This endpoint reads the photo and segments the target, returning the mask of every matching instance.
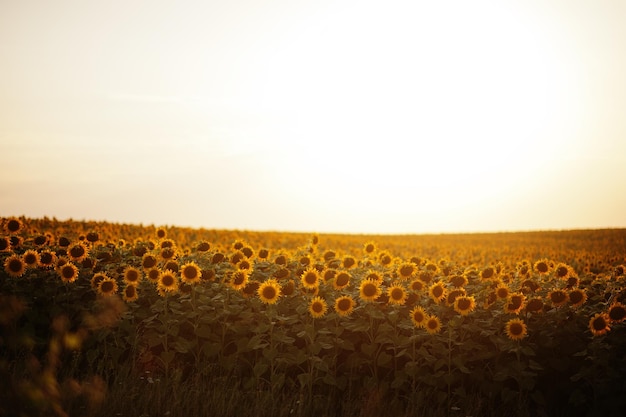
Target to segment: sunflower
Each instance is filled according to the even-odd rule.
[[[257,254],[258,258],[262,260],[266,260],[268,259],[270,254],[269,249],[265,248],[260,248]]]
[[[201,270],[199,266],[195,262],[191,261],[183,265],[180,269],[181,280],[188,284],[194,284],[199,282],[201,277]]]
[[[7,252],[11,250],[11,242],[9,237],[4,236],[0,236],[0,252]]]
[[[56,258],[56,254],[48,250],[45,250],[39,253],[39,262],[38,266],[42,268],[50,268],[55,264]]]
[[[240,290],[244,288],[248,281],[249,275],[248,271],[237,270],[232,272],[230,276],[230,281],[229,283],[231,287],[236,290]]]
[[[429,334],[435,334],[440,332],[442,327],[440,319],[435,315],[432,315],[428,316],[425,322],[424,327]]]
[[[179,284],[176,273],[173,271],[166,269],[160,273],[157,286],[158,290],[160,290],[162,294],[169,293],[177,293]]]
[[[524,308],[525,302],[525,295],[519,292],[514,293],[510,293],[505,303],[504,309],[506,313],[517,314]]]
[[[158,261],[156,257],[154,255],[147,253],[146,253],[142,256],[142,260],[141,265],[144,270],[147,270],[156,267]]]
[[[379,253],[379,261],[381,265],[386,266],[390,265],[393,261],[393,259],[390,254],[386,251],[384,251]]]
[[[398,267],[397,269],[397,273],[400,279],[405,280],[411,279],[417,271],[417,267],[413,262],[407,261],[406,262],[402,262]]]
[[[342,264],[341,264],[344,269],[349,269],[354,268],[357,264],[356,260],[353,256],[349,255],[345,255],[342,260]]]
[[[453,275],[449,277],[449,281],[453,287],[457,288],[461,288],[468,284],[468,278],[464,275]]]
[[[176,248],[173,246],[168,246],[162,248],[159,253],[159,257],[164,260],[167,261],[175,259],[178,256]]]
[[[584,289],[574,289],[569,292],[568,297],[570,303],[572,307],[579,307],[584,304],[587,300],[587,295]]]
[[[23,228],[23,224],[21,220],[17,218],[9,218],[4,225],[5,231],[9,234],[17,234]]]
[[[236,268],[240,270],[251,270],[252,268],[252,264],[248,258],[243,258],[245,259],[241,259],[236,265]]]
[[[367,279],[375,281],[380,284],[383,282],[383,277],[379,272],[372,270],[368,270],[365,276],[365,279]]]
[[[490,266],[483,268],[480,274],[480,278],[486,280],[494,278],[496,275],[496,271],[494,267]]]
[[[371,279],[364,279],[361,283],[359,289],[359,296],[363,301],[368,302],[372,302],[376,300],[382,293],[380,286],[378,282]]]
[[[68,247],[67,254],[72,261],[77,262],[82,262],[88,255],[88,249],[84,242],[80,241]]]
[[[123,279],[125,283],[130,285],[134,285],[138,284],[141,280],[142,278],[142,274],[140,270],[132,266],[128,266],[124,269],[123,274]]]
[[[164,239],[167,235],[167,231],[163,228],[158,228],[156,231],[156,235],[158,239]]]
[[[24,273],[26,269],[26,264],[19,255],[13,254],[6,258],[4,264],[4,269],[7,274],[12,277],[21,277]]]
[[[309,306],[309,312],[313,318],[318,318],[322,317],[326,314],[327,310],[327,304],[325,300],[318,296],[311,299]]]
[[[509,339],[514,340],[520,340],[527,336],[527,327],[523,320],[518,318],[511,318],[505,325],[505,332]]]
[[[371,241],[369,241],[365,243],[363,247],[363,250],[366,255],[371,255],[375,253],[377,249],[375,242]]]
[[[429,288],[429,294],[432,299],[436,302],[438,303],[445,299],[447,291],[443,283],[441,282],[434,282]]]
[[[570,275],[571,267],[563,263],[558,263],[555,268],[554,270],[555,274],[556,277],[563,280],[567,280]]]
[[[158,284],[159,277],[161,272],[158,268],[151,268],[145,271],[147,279],[151,282],[155,284]]]
[[[425,284],[421,279],[417,278],[415,279],[414,279],[410,282],[408,287],[411,292],[418,294],[416,293],[421,293],[424,289],[425,288]]]
[[[91,287],[95,290],[97,290],[101,281],[105,279],[110,279],[107,274],[103,272],[99,272],[99,273],[94,274],[91,279],[90,282]]]
[[[347,316],[351,314],[355,306],[355,301],[351,296],[343,296],[336,298],[334,308],[339,316]]]
[[[548,296],[551,302],[554,307],[558,307],[564,305],[568,300],[568,296],[567,292],[561,289],[557,289],[552,291],[548,294]]]
[[[403,286],[398,283],[391,285],[387,290],[388,302],[389,304],[398,305],[404,305],[406,302],[407,294]]]
[[[446,297],[446,304],[449,306],[454,306],[456,299],[461,296],[465,296],[466,295],[466,291],[464,288],[460,287],[461,288],[456,288],[449,292]]]
[[[262,302],[269,304],[275,304],[280,296],[281,294],[281,289],[279,283],[274,279],[271,278],[260,284],[257,290],[258,295]]]
[[[124,288],[123,293],[123,300],[127,302],[132,302],[137,300],[138,298],[138,291],[136,285],[130,284],[129,284]]]
[[[58,273],[61,278],[63,282],[70,283],[75,282],[78,277],[79,272],[77,267],[71,262],[67,262],[58,268]]]
[[[455,298],[454,304],[454,310],[463,316],[467,315],[475,309],[475,301],[474,296],[469,296],[463,295]]]
[[[214,281],[216,277],[216,273],[214,269],[202,269],[200,277],[202,281]]]
[[[590,319],[588,325],[591,332],[594,336],[598,336],[607,333],[610,329],[609,324],[611,319],[607,313],[597,313]]]
[[[543,310],[544,304],[542,299],[538,297],[537,297],[528,301],[526,305],[526,310],[527,312],[536,313],[540,312]]]
[[[498,299],[505,299],[509,297],[510,291],[509,287],[504,283],[500,283],[495,289],[495,292]]]
[[[281,254],[275,257],[274,263],[277,265],[286,265],[287,263],[287,256],[283,254]]]
[[[543,259],[536,261],[533,266],[533,270],[541,275],[547,275],[550,271],[550,264],[548,260],[546,259]]]
[[[295,282],[293,279],[289,279],[283,286],[281,290],[282,294],[286,296],[288,296],[292,295],[295,291],[296,285],[295,287]]]
[[[348,286],[350,282],[351,276],[349,272],[345,271],[339,271],[335,276],[333,281],[333,288],[340,290]]]
[[[319,285],[320,279],[320,275],[316,268],[308,267],[301,275],[301,283],[305,289],[316,289]]]
[[[326,251],[325,251],[322,257],[323,257],[324,261],[329,262],[336,258],[336,252],[332,250],[328,250]]]
[[[305,267],[309,267],[311,264],[311,257],[308,255],[304,255],[300,257],[298,261],[301,266]]]
[[[609,308],[607,314],[610,322],[614,323],[618,323],[626,320],[626,306],[619,302],[614,302]]]
[[[411,310],[410,315],[411,320],[416,328],[423,328],[425,325],[428,318],[428,314],[425,311],[422,306],[416,306]]]
[[[97,289],[98,294],[105,296],[109,296],[114,294],[118,291],[118,286],[115,280],[108,277],[104,277],[99,283]]]
[[[26,268],[35,268],[38,266],[39,262],[39,253],[33,249],[29,249],[22,254],[22,259],[26,266]]]

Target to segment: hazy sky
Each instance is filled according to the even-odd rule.
[[[621,0],[337,1],[253,0],[203,1],[130,0],[86,1],[4,0],[0,4],[0,214],[214,228],[361,233],[402,233],[626,227],[626,2]]]

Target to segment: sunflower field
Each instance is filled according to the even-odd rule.
[[[387,415],[436,416],[619,416],[626,406],[626,229],[435,235],[339,235],[195,229],[39,218],[0,217],[0,415],[23,416],[157,416],[217,415],[222,416],[368,416]]]

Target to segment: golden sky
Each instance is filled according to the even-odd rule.
[[[362,233],[417,233],[626,227],[626,5],[624,1],[491,0],[465,1],[342,1],[246,0],[218,1],[112,0],[104,2],[7,0],[0,3],[0,216],[20,215],[213,228]]]

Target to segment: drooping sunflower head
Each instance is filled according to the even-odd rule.
[[[411,320],[416,328],[423,328],[425,325],[428,318],[428,315],[422,306],[416,306],[411,310],[410,315]]]
[[[412,278],[414,278],[413,277],[417,271],[417,266],[412,262],[407,261],[400,263],[400,264],[397,269],[397,273],[399,278],[403,280],[408,280]]]
[[[372,302],[376,300],[382,293],[379,282],[369,279],[365,279],[361,281],[359,289],[359,296],[363,301],[368,302]]]
[[[512,318],[506,323],[505,327],[505,331],[508,338],[515,341],[523,339],[527,334],[527,327],[525,323],[522,319],[516,318]]]
[[[137,300],[138,298],[138,291],[136,285],[132,284],[127,284],[123,291],[123,300],[127,302],[132,302]]]
[[[345,271],[339,271],[335,276],[333,282],[333,288],[337,289],[338,290],[345,288],[349,285],[351,278],[351,276],[349,272]]]
[[[396,283],[387,288],[388,304],[399,305],[405,305],[407,298],[407,293],[404,287],[400,283]]]
[[[349,316],[352,312],[355,306],[355,300],[350,296],[346,295],[338,297],[335,301],[335,307],[334,305],[335,310],[339,316]]]
[[[440,332],[442,327],[440,319],[436,316],[434,315],[430,315],[426,320],[424,327],[429,334],[435,334]]]
[[[319,287],[320,281],[320,275],[316,268],[310,267],[303,271],[301,278],[301,283],[305,289],[314,289]]]
[[[236,265],[236,268],[242,270],[250,270],[252,269],[252,265],[251,261],[247,258],[243,258],[245,259],[241,259]]]
[[[449,292],[448,293],[446,297],[446,305],[450,306],[454,306],[455,303],[457,298],[461,296],[465,296],[466,295],[466,291],[464,288],[460,287],[461,288],[455,288],[453,289]]]
[[[146,253],[142,256],[142,260],[141,264],[143,269],[147,270],[156,267],[158,261],[156,257],[154,255],[147,253]]]
[[[518,314],[523,309],[525,301],[525,295],[519,292],[510,293],[505,303],[505,307],[504,308],[505,312],[514,314]]]
[[[240,270],[236,270],[231,273],[230,277],[230,281],[229,283],[230,287],[236,290],[240,290],[244,288],[248,281],[249,275],[248,271]]]
[[[93,289],[97,291],[99,287],[101,281],[105,280],[106,279],[110,279],[110,278],[106,273],[102,272],[98,272],[92,276],[91,281],[90,279],[90,284]]]
[[[343,257],[341,266],[345,269],[349,269],[353,268],[357,265],[357,261],[354,257],[350,255],[347,255]]]
[[[190,284],[195,284],[200,282],[202,272],[199,266],[195,262],[191,261],[184,264],[180,269],[181,280],[185,283]]]
[[[618,323],[623,322],[626,318],[626,306],[619,302],[614,302],[609,308],[607,313],[609,320],[613,323]]]
[[[318,296],[314,296],[311,300],[309,304],[309,312],[313,318],[321,318],[326,314],[327,310],[327,304],[325,300]]]
[[[280,296],[281,294],[281,287],[275,279],[271,278],[264,282],[259,285],[257,292],[260,299],[263,303],[270,304],[275,304]]]
[[[467,315],[475,309],[475,301],[474,296],[469,296],[463,295],[456,298],[454,302],[454,310],[463,316]]]
[[[571,306],[572,307],[576,308],[582,306],[587,300],[587,295],[584,289],[581,289],[578,288],[571,290],[568,295],[568,300]]]
[[[526,305],[526,311],[529,312],[534,313],[538,313],[543,311],[544,304],[542,299],[539,297],[535,297],[528,301]]]
[[[593,336],[599,336],[607,333],[610,329],[609,322],[610,324],[610,318],[608,314],[604,313],[596,313],[590,320],[588,325],[591,332]]]
[[[457,288],[461,288],[468,284],[468,280],[466,276],[462,274],[454,274],[449,277],[449,281],[453,287]]]
[[[555,289],[548,294],[548,296],[551,302],[554,307],[558,307],[564,305],[568,300],[568,296],[567,292],[561,289]]]
[[[78,277],[79,272],[77,267],[71,262],[67,262],[58,268],[58,273],[64,283],[71,283],[75,281]]]

